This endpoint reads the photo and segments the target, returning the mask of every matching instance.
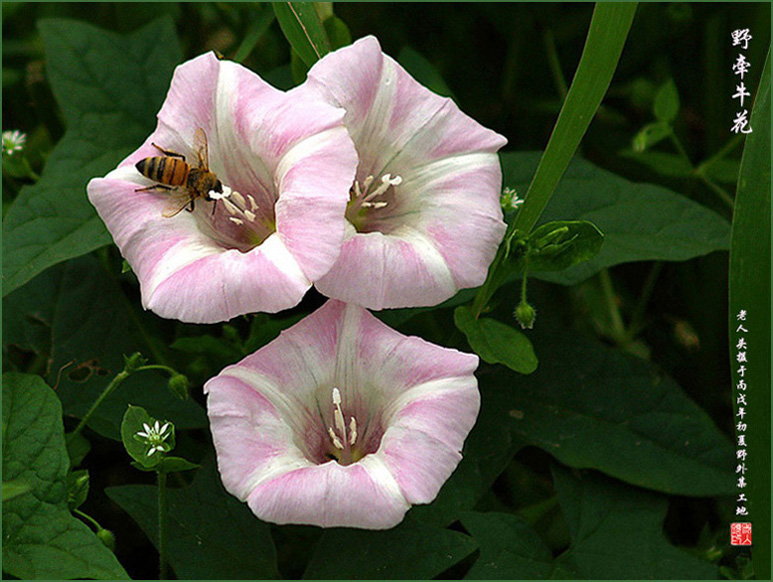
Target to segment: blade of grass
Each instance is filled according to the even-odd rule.
[[[250,26],[242,42],[236,52],[233,60],[239,63],[243,63],[247,59],[258,43],[275,19],[275,14],[273,10],[265,9]]]
[[[770,216],[771,109],[770,90],[770,51],[768,53],[759,87],[757,91],[750,121],[753,132],[747,135],[740,168],[731,237],[729,283],[729,309],[730,357],[734,389],[735,422],[745,422],[748,430],[737,433],[746,435],[747,448],[746,475],[747,488],[737,491],[747,495],[749,516],[735,520],[753,522],[754,543],[752,550],[752,563],[757,580],[769,579],[771,575],[771,508],[770,461],[771,457],[770,432],[770,366],[771,330],[770,291],[771,287]],[[741,378],[737,353],[746,351],[745,372]],[[748,388],[741,392],[736,387],[742,378]],[[746,322],[736,318],[741,310],[746,310]],[[741,337],[745,338],[747,348],[736,347]],[[735,400],[742,394],[746,396],[747,406]],[[737,414],[741,405],[747,414],[742,420]],[[741,324],[747,331],[739,330]]]
[[[283,33],[293,48],[307,67],[311,67],[314,63],[330,51],[330,42],[314,2],[274,2],[273,7]]]
[[[525,202],[514,224],[519,230],[530,231],[536,223],[584,135],[608,88],[620,57],[636,10],[637,3],[600,3],[596,5],[581,59],[550,139],[525,198]]]
[[[547,204],[595,114],[608,88],[620,57],[637,7],[637,3],[610,3],[598,2],[595,7],[583,53],[550,139],[525,197],[525,201],[514,222],[509,225],[506,235],[506,240],[518,229],[528,232],[533,228]],[[487,280],[473,302],[473,311],[476,318],[501,283],[502,277],[497,271],[505,257],[504,244],[499,250],[489,271]]]

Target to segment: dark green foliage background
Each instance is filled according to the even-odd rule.
[[[65,471],[68,461],[57,419],[70,431],[133,351],[176,369],[192,380],[191,399],[182,402],[169,391],[165,374],[147,370],[131,377],[97,410],[84,433],[91,448],[78,467],[90,471],[89,495],[80,508],[116,534],[116,558],[133,579],[157,576],[154,476],[133,469],[120,441],[120,422],[129,403],[176,424],[177,454],[203,466],[170,476],[170,563],[179,578],[711,578],[749,576],[748,554],[728,546],[728,527],[735,505],[727,311],[728,257],[731,211],[716,190],[734,194],[743,144],[729,132],[735,112],[732,29],[752,27],[747,88],[756,88],[771,36],[769,4],[641,3],[607,95],[541,220],[587,220],[606,236],[598,256],[565,270],[539,272],[529,279],[529,300],[538,312],[535,330],[521,331],[511,313],[520,299],[520,281],[514,273],[477,323],[466,312],[475,292],[464,291],[438,308],[388,311],[378,316],[402,332],[480,355],[481,415],[465,446],[465,458],[432,505],[411,509],[404,523],[386,533],[263,524],[219,485],[205,413],[202,382],[266,343],[325,301],[314,291],[288,313],[239,317],[224,325],[196,326],[162,319],[141,310],[138,285],[85,196],[86,181],[110,170],[151,132],[174,66],[211,48],[235,58],[280,88],[290,88],[305,66],[295,60],[269,3],[3,3],[3,130],[20,129],[29,135],[27,158],[41,178],[36,183],[3,167],[3,372],[3,400],[4,480],[42,471],[5,444],[24,430],[47,430],[40,440],[47,508],[80,541],[88,557],[63,549],[62,572],[36,572],[20,564],[46,556],[22,546],[32,536],[44,541],[46,533],[17,525],[42,506],[40,488],[4,503],[4,565],[14,576],[121,576],[113,559],[66,509]],[[423,84],[455,99],[463,111],[510,140],[502,155],[505,185],[525,194],[579,61],[592,14],[593,4],[341,3],[334,10],[354,39],[371,34]],[[632,150],[634,136],[657,117],[672,124],[683,154],[667,138],[643,153]],[[52,420],[35,429],[34,406]],[[715,163],[703,164],[726,146],[726,155]],[[10,429],[4,419],[19,413]]]

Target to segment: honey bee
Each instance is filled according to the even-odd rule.
[[[153,143],[151,144],[164,155],[145,158],[139,161],[135,166],[141,174],[158,183],[148,187],[136,189],[135,192],[164,190],[173,195],[177,204],[162,214],[166,218],[174,217],[185,208],[191,213],[194,209],[196,199],[200,198],[215,202],[212,212],[214,216],[217,200],[210,196],[210,192],[223,193],[223,185],[214,173],[209,170],[208,163],[208,147],[206,134],[203,129],[198,128],[194,137],[197,159],[197,165],[188,165],[184,155],[164,149]]]

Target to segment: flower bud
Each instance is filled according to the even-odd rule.
[[[169,378],[169,387],[176,396],[182,400],[187,400],[189,396],[189,388],[190,384],[188,379],[184,374],[176,373]]]
[[[96,533],[97,536],[103,544],[113,552],[114,552],[115,548],[115,537],[113,533],[109,530],[105,529],[99,529]]]
[[[536,311],[530,304],[525,301],[521,301],[521,303],[517,306],[514,314],[522,329],[532,329],[536,318]]]

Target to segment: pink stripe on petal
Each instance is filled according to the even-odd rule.
[[[409,506],[396,487],[391,476],[384,480],[374,479],[363,462],[345,467],[333,462],[321,465],[298,469],[275,478],[258,486],[249,496],[248,503],[251,509],[259,518],[281,524],[291,523],[316,525],[324,527],[356,527],[372,529],[386,529],[397,525],[402,519]]]
[[[316,283],[317,289],[326,296],[372,309],[408,307],[436,305],[452,296],[457,289],[445,260],[426,237],[413,229],[403,227],[387,235],[377,232],[356,234],[345,242],[338,260],[328,273]]]
[[[382,457],[396,479],[405,498],[412,504],[430,503],[437,495],[442,485],[452,474],[462,457],[459,450],[449,448],[444,442],[429,434],[408,428],[392,425],[383,436],[381,446],[376,455]]]
[[[201,127],[209,134],[214,122],[213,116],[214,102],[220,67],[220,63],[213,52],[209,52],[178,66],[175,70],[169,92],[161,110],[158,114],[158,118],[170,127],[181,128],[194,127]]]
[[[213,323],[230,319],[240,314],[260,311],[272,313],[292,307],[298,303],[310,286],[310,282],[304,277],[276,235],[268,238],[261,246],[246,253],[232,249],[203,258],[171,274],[158,285],[146,301],[147,307],[163,317],[171,317],[194,323]]]
[[[257,391],[237,379],[219,376],[207,382],[206,389],[208,394],[207,405],[213,439],[217,453],[219,469],[226,489],[241,500],[246,500],[258,481],[272,471],[291,470],[308,463],[297,448],[293,445],[291,428],[285,423],[272,403]],[[253,430],[254,426],[261,426],[259,431]]]
[[[390,425],[425,433],[442,442],[451,450],[461,450],[466,437],[474,425],[480,406],[480,396],[475,378],[471,375],[463,378],[449,378],[424,384],[407,391],[399,401],[403,404],[390,419]]]
[[[345,121],[348,127],[357,128],[363,123],[379,90],[382,75],[383,57],[380,46],[375,37],[369,36],[358,40],[350,46],[339,49],[327,55],[316,63],[308,72],[306,84],[332,104],[346,109]]]

